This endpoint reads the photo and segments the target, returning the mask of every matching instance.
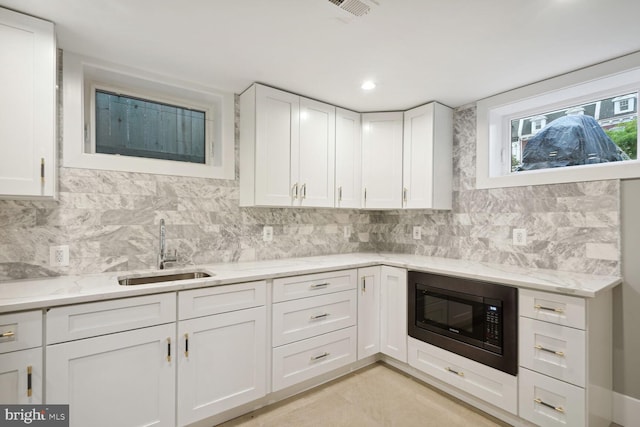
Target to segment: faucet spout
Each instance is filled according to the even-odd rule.
[[[164,219],[160,219],[159,240],[159,244],[158,267],[161,270],[165,268],[165,263],[177,261],[177,250],[174,250],[174,256],[167,256],[166,251],[166,241],[165,243],[166,236],[165,223]]]

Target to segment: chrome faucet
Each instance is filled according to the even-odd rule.
[[[165,269],[165,263],[177,262],[177,250],[174,250],[173,256],[168,255],[166,254],[165,233],[166,235],[165,226],[165,222],[163,218],[160,221],[159,251],[158,260],[158,269]]]

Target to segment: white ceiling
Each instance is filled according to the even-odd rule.
[[[501,92],[629,53],[640,50],[640,0],[375,0],[380,4],[363,17],[344,22],[348,14],[325,0],[0,0],[0,5],[52,21],[56,24],[59,48],[237,93],[257,81],[358,111],[406,109],[433,100],[455,107]],[[364,79],[373,79],[379,86],[367,94],[359,88]]]

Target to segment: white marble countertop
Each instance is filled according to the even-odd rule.
[[[0,282],[0,313],[135,296],[259,280],[296,275],[377,265],[386,265],[469,278],[520,287],[584,297],[595,297],[598,293],[614,287],[623,280],[619,277],[590,275],[550,270],[525,268],[513,266],[404,254],[393,254],[356,253],[263,261],[201,265],[185,268],[167,269],[166,274],[197,269],[209,272],[213,277],[153,284],[126,286],[119,285],[118,278],[127,275],[143,275],[160,271],[154,270],[106,273]]]

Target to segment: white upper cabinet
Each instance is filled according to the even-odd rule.
[[[403,112],[389,112],[385,113],[367,113],[362,115],[362,192],[363,208],[372,209],[398,209],[402,207],[403,129]]]
[[[300,97],[300,136],[298,145],[292,144],[292,168],[291,181],[298,184],[298,198],[294,200],[294,206],[334,207],[335,150],[335,107],[324,103]]]
[[[54,197],[56,185],[56,128],[55,124],[56,100],[56,49],[53,24],[45,21],[0,8],[0,37],[2,48],[0,52],[0,91],[2,98],[0,105],[0,197],[9,198],[32,197]]]
[[[335,171],[335,206],[342,208],[361,208],[361,176],[362,172],[361,165],[362,160],[361,155],[361,117],[360,113],[342,109],[336,107],[336,142]]]
[[[452,142],[453,136],[452,109],[437,103],[431,103],[404,112],[404,136],[403,187],[402,198],[404,208],[437,209],[451,209],[452,197]]]
[[[279,90],[255,84],[240,96],[240,161],[241,165],[240,184],[240,206],[291,206],[332,207],[334,202],[335,134],[335,107]]]

